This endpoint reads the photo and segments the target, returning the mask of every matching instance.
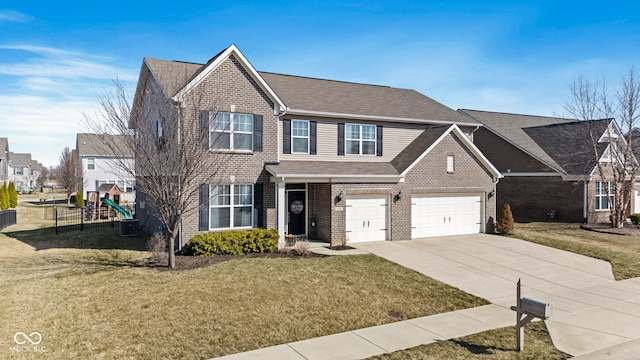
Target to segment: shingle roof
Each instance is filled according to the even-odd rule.
[[[261,76],[288,108],[299,110],[391,118],[439,121],[454,123],[477,123],[477,122],[430,98],[414,90],[395,88],[391,87],[305,77],[264,72],[257,72]],[[186,84],[203,70],[221,54],[218,54],[206,64],[200,64],[144,58],[144,60],[162,88],[168,96],[172,96],[179,92]]]
[[[526,133],[532,139],[558,164],[569,174],[589,174],[596,165],[597,161],[593,149],[593,141],[591,137],[591,132],[594,136],[596,141],[606,132],[609,125],[612,120],[608,119],[601,120],[581,121],[525,128],[523,129]],[[598,143],[598,154],[602,155],[608,143]]]
[[[429,127],[422,133],[390,162],[401,174],[410,166],[437,140],[449,129],[449,126],[436,126],[434,127]]]
[[[80,133],[77,136],[77,149],[80,156],[133,156],[129,147],[125,145],[127,135],[90,134]],[[112,149],[117,149],[117,151],[112,151]]]
[[[204,67],[203,64],[198,64],[185,62],[161,60],[149,58],[144,58],[155,78],[168,96],[173,96],[181,89],[182,89],[193,76]]]
[[[562,118],[503,113],[464,109],[460,109],[459,112],[466,114],[475,119],[500,136],[557,170],[561,170],[561,166],[522,129],[529,127],[542,126],[574,121]]]
[[[476,123],[476,121],[465,117],[453,110],[414,90],[375,85],[364,84],[261,72],[258,72],[289,108],[300,110],[396,118],[447,121],[457,123]]]
[[[320,176],[324,177],[339,176],[398,176],[399,174],[395,167],[388,162],[349,162],[327,161],[282,161],[278,164],[265,165],[265,169],[275,176]]]
[[[605,131],[612,120],[608,119],[586,121],[577,121],[572,119],[516,114],[460,109],[459,112],[466,114],[476,119],[492,131],[557,170],[572,175],[589,173],[596,164],[590,133],[592,131],[597,140]],[[606,143],[599,143],[598,149],[600,155],[606,147]]]
[[[8,160],[10,161],[12,166],[30,166],[32,161],[30,153],[17,153],[9,152]]]

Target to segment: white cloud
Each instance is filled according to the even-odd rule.
[[[33,18],[28,15],[15,11],[12,10],[0,9],[0,23],[7,22],[12,22],[25,23],[31,21],[32,19]]]
[[[123,80],[136,80],[135,72],[112,65],[113,59],[103,56],[99,56],[57,48],[28,45],[2,45],[0,51],[17,51],[20,58],[10,63],[0,61],[0,81],[11,85],[0,88],[0,126],[3,137],[8,137],[11,151],[26,153],[31,153],[33,158],[48,166],[55,166],[58,162],[58,155],[67,146],[74,149],[76,133],[84,131],[82,112],[93,113],[97,110],[96,93],[102,88],[111,86],[110,79],[117,77]]]
[[[30,76],[41,77],[64,78],[76,79],[80,78],[93,79],[110,79],[117,76],[126,80],[136,78],[130,71],[123,71],[119,68],[106,63],[113,60],[107,57],[71,51],[56,48],[19,44],[21,45],[1,45],[0,50],[15,51],[19,51],[37,55],[35,58],[29,58],[23,61],[14,63],[0,63],[0,74],[23,77]]]

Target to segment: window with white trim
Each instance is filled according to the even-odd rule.
[[[15,167],[14,168],[14,175],[23,175],[23,167],[19,166]]]
[[[248,228],[252,227],[253,221],[253,184],[234,184],[232,185],[210,185],[210,218],[209,229]]]
[[[216,113],[212,112],[209,124],[210,136],[209,144],[211,149],[225,150],[253,151],[253,128],[254,120],[253,115],[248,114],[228,113],[222,112]]]
[[[87,158],[87,170],[95,170],[95,158]]]
[[[291,138],[292,144],[291,148],[293,153],[309,154],[309,120],[292,120],[291,125]]]
[[[362,155],[376,155],[376,125],[346,124],[345,125],[345,154]]]
[[[595,184],[595,210],[610,210],[610,204],[608,198],[610,199],[611,204],[613,204],[615,200],[615,185],[613,181],[608,181],[607,187],[605,187],[605,182],[597,181]],[[607,196],[607,188],[608,187],[609,193]]]

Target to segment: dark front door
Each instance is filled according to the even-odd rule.
[[[288,233],[290,234],[297,235],[301,235],[306,233],[306,216],[305,191],[288,191],[288,216],[289,214]]]

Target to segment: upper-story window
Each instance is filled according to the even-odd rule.
[[[209,129],[210,133],[209,142],[210,148],[221,150],[228,150],[253,151],[254,124],[254,116],[249,114],[228,113],[222,112],[216,113],[212,112],[211,116]]]
[[[309,121],[305,120],[292,120],[291,125],[291,129],[292,153],[298,153],[309,154]]]
[[[15,167],[14,168],[14,175],[23,175],[23,167],[19,166]]]
[[[345,150],[346,154],[365,155],[376,155],[376,125],[346,124],[345,139]]]
[[[87,158],[87,170],[95,170],[95,158]]]

